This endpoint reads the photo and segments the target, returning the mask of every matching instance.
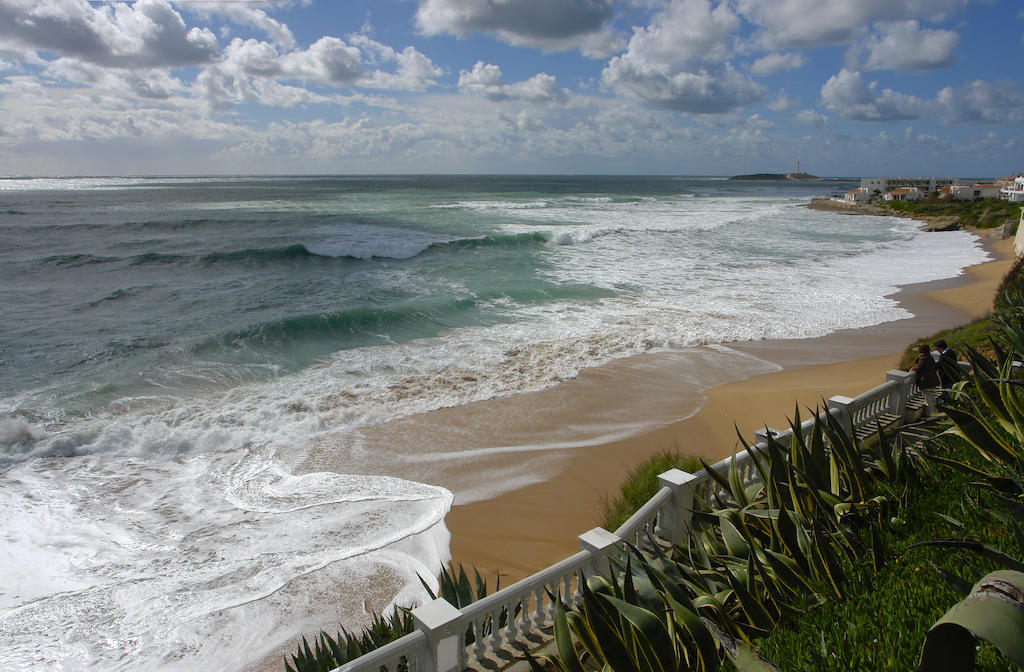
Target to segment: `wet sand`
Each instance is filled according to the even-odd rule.
[[[620,401],[629,404],[638,376],[684,377],[675,390],[661,379],[651,383],[651,404],[662,410],[675,405],[684,413],[697,395],[699,408],[685,413],[689,416],[612,440],[537,456],[526,452],[511,461],[527,472],[530,460],[547,459],[548,479],[524,484],[491,498],[457,502],[445,521],[452,534],[452,560],[477,567],[493,586],[494,575],[500,575],[503,586],[533,573],[579,550],[576,536],[600,524],[602,498],[614,495],[629,469],[657,451],[671,449],[716,460],[729,455],[737,445],[736,428],[749,440],[754,430],[766,426],[785,428],[797,405],[802,411],[833,395],[855,396],[884,382],[885,371],[895,368],[904,349],[914,340],[988,314],[996,289],[1011,264],[1012,240],[985,241],[996,260],[970,268],[960,278],[904,287],[896,297],[915,317],[862,329],[841,331],[821,338],[729,344],[731,349],[777,365],[775,372],[731,370],[720,363],[707,379],[723,376],[727,383],[700,386],[700,376],[683,369],[694,364],[674,354],[645,356],[583,372],[580,383],[562,393],[583,392],[590,396],[577,402],[586,417],[597,417]],[[523,414],[523,398],[484,403],[504,409],[503,417],[529,418],[543,432],[551,419]],[[463,413],[477,415],[479,408],[450,409],[454,420]],[[559,418],[564,425],[582,424],[579,416]],[[508,467],[509,455],[498,458]]]

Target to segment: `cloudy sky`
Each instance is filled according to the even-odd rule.
[[[80,0],[0,0],[0,174],[492,173],[656,173],[705,175],[791,170],[798,159],[805,170],[822,175],[909,174],[996,176],[1024,170],[1024,5],[1018,0],[276,0],[265,2],[222,0],[103,2]]]

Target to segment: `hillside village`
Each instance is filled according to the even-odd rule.
[[[989,183],[971,183],[955,178],[915,177],[874,177],[861,179],[861,186],[845,193],[843,200],[853,203],[869,203],[881,200],[888,201],[917,201],[932,195],[945,199],[969,201],[991,199],[998,199],[1014,202],[1024,202],[1024,173]]]

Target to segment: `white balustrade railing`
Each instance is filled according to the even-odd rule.
[[[465,607],[461,610],[465,630],[471,630],[475,640],[472,646],[473,653],[478,658],[490,655],[498,655],[505,647],[515,649],[517,640],[539,630],[553,622],[555,603],[552,597],[568,603],[575,603],[580,597],[579,581],[584,580],[586,569],[594,564],[594,556],[590,551],[584,550],[535,574],[481,599]]]
[[[855,397],[849,409],[853,427],[858,429],[869,424],[872,420],[889,412],[892,396],[898,394],[899,385],[894,381],[889,381],[884,384],[872,390]]]
[[[400,666],[406,667],[412,672],[423,672],[429,668],[420,658],[425,655],[429,636],[422,631],[417,630],[401,638],[367,653],[337,668],[334,672],[354,672],[362,670],[397,672]]]
[[[672,489],[668,486],[663,486],[655,495],[619,527],[614,533],[619,538],[630,541],[634,545],[639,547],[647,542],[649,536],[654,536],[658,527],[659,517],[665,505],[670,502],[672,495]]]
[[[580,586],[589,574],[601,572],[608,557],[622,557],[625,540],[641,548],[652,536],[670,542],[682,542],[690,532],[695,499],[714,509],[717,503],[728,501],[720,485],[705,472],[693,475],[674,468],[658,476],[661,487],[651,499],[613,533],[598,527],[578,537],[582,551],[459,610],[440,598],[412,610],[416,631],[340,667],[334,672],[396,672],[403,662],[411,672],[461,672],[475,660],[491,659],[508,660],[523,646],[534,646],[535,636],[554,621],[555,599],[574,605],[580,598]],[[907,402],[917,389],[914,373],[889,371],[885,383],[854,398],[831,397],[827,412],[840,419],[852,431],[888,414],[907,421]],[[734,464],[744,485],[753,484],[759,476],[752,457],[767,448],[767,434],[761,429],[749,449],[714,463],[710,468],[726,477]],[[771,430],[776,441],[786,445],[792,439],[793,428],[778,432]],[[815,422],[813,417],[802,423],[799,430],[807,437]],[[468,648],[465,643],[467,633],[473,633],[473,642]]]

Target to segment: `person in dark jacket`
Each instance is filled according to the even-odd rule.
[[[958,358],[956,353],[953,349],[949,348],[945,340],[940,339],[935,342],[934,347],[939,354],[938,367],[938,372],[940,380],[940,386],[942,389],[940,400],[945,401],[947,397],[947,392],[952,386],[956,382],[962,378],[962,373],[958,363]]]
[[[938,388],[940,384],[938,373],[938,367],[927,344],[923,344],[918,347],[918,357],[916,363],[910,370],[916,374],[917,384],[924,396],[927,408],[925,416],[935,415],[938,411],[936,400]]]

